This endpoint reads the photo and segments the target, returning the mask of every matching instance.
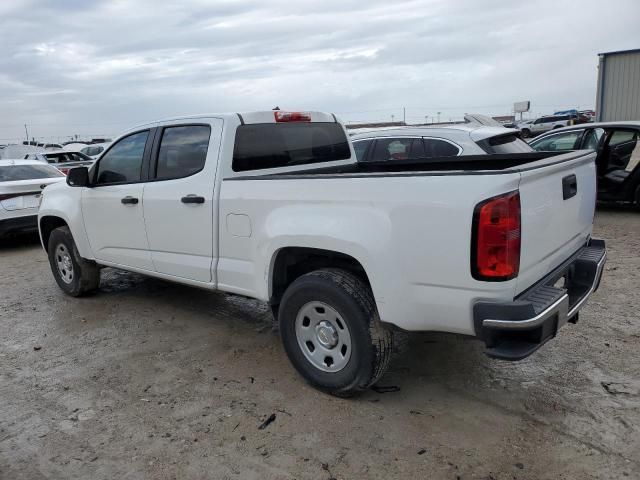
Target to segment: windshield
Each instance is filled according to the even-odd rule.
[[[35,179],[52,178],[64,176],[63,174],[56,169],[47,165],[12,165],[8,166],[0,166],[0,182],[15,181]]]
[[[478,143],[481,148],[489,154],[505,154],[528,153],[535,151],[530,146],[516,135],[514,134],[508,134],[489,138],[479,142]]]

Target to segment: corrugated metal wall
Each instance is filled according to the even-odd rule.
[[[601,54],[598,76],[597,102],[596,111],[598,121],[640,120],[640,49],[635,51],[605,54]]]

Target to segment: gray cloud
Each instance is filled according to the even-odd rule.
[[[604,5],[598,0],[521,2],[488,1],[382,1],[328,0],[320,2],[261,1],[203,1],[166,2],[122,0],[105,2],[81,0],[53,2],[35,1],[0,4],[0,41],[4,48],[0,61],[0,140],[20,137],[26,122],[36,136],[79,134],[114,134],[128,126],[161,117],[207,111],[252,110],[274,107],[331,110],[350,121],[397,118],[405,105],[410,121],[442,113],[442,118],[459,117],[468,110],[492,114],[507,114],[513,101],[531,99],[537,114],[574,106],[594,107],[597,52],[638,47],[637,20],[640,16],[640,4],[634,0],[618,0]]]

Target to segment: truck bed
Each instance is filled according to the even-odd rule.
[[[448,175],[459,175],[497,173],[518,173],[524,171],[570,161],[589,154],[591,151],[575,151],[570,153],[556,152],[538,152],[515,154],[500,154],[472,155],[453,157],[436,157],[378,162],[359,162],[348,165],[328,167],[314,167],[298,171],[236,177],[232,179],[252,179],[280,177],[298,178],[313,175],[337,175],[348,174],[352,175],[380,173],[430,173],[441,172]]]

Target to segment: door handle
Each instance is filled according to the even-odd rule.
[[[201,196],[198,196],[194,194],[190,194],[181,198],[181,202],[187,204],[202,204],[205,202],[205,198]]]
[[[562,179],[563,195],[563,200],[566,200],[576,195],[577,191],[577,179],[575,174],[567,176]]]
[[[122,204],[130,205],[134,205],[139,203],[139,199],[131,196],[127,196],[121,199],[121,201]]]

